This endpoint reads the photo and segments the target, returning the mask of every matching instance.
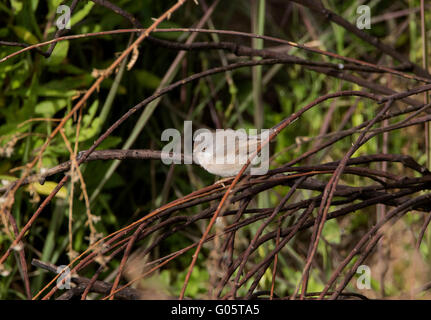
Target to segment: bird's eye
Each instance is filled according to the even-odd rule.
[[[206,151],[206,147],[205,146],[202,150],[204,153]]]

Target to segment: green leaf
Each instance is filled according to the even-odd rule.
[[[13,10],[15,13],[16,14],[20,13],[20,11],[21,11],[23,7],[23,4],[22,0],[10,0],[11,6]]]
[[[61,63],[66,57],[68,52],[69,46],[69,41],[60,41],[62,42],[58,42],[54,50],[51,55],[45,62],[49,65],[57,65]]]
[[[68,90],[69,88],[65,86],[64,82],[55,81],[51,81],[51,82],[46,83],[37,87],[36,92],[38,96],[49,97],[71,97],[77,94],[75,90]]]
[[[13,70],[15,71],[12,77],[11,78],[11,88],[12,90],[19,89],[23,89],[23,83],[28,79],[31,74],[29,72],[29,66],[28,62],[25,61],[27,60],[23,60],[19,63],[18,63],[11,68],[10,71]]]
[[[154,89],[158,88],[159,84],[160,84],[161,80],[159,77],[152,73],[145,70],[135,70],[135,75],[139,84],[145,88]]]
[[[46,100],[36,105],[35,110],[36,113],[42,115],[46,117],[52,117],[55,113],[63,108],[67,105],[67,100],[65,99],[56,99],[54,100]]]
[[[94,2],[88,2],[82,9],[72,15],[71,20],[71,25],[73,26],[80,21],[86,17],[90,12],[94,5]]]
[[[97,150],[109,149],[113,148],[117,146],[121,143],[122,139],[120,137],[108,136],[97,148]]]
[[[42,185],[38,183],[32,183],[32,186],[38,194],[45,195],[49,195],[54,189],[57,185],[57,183],[48,181]],[[67,192],[66,188],[62,187],[60,189],[55,196],[56,197],[64,199],[67,197]]]
[[[98,108],[99,102],[98,100],[95,100],[92,104],[88,110],[88,112],[83,118],[83,127],[85,128],[90,126],[93,119],[95,115]]]
[[[66,77],[62,77],[61,81],[55,80],[39,85],[37,89],[37,96],[63,97],[70,97],[75,96],[77,92],[72,89],[84,88],[92,84],[94,80],[90,75],[80,75],[82,76]],[[57,68],[57,66],[51,67],[51,69]],[[62,64],[63,67],[67,64]]]
[[[52,191],[57,185],[57,183],[48,181],[42,185],[37,182],[31,184],[31,185],[38,194],[45,195],[49,195]],[[0,186],[4,187],[6,181],[12,182],[17,180],[17,178],[13,176],[4,175],[0,175],[1,183],[0,181]],[[67,195],[67,191],[63,186],[58,192],[55,197],[57,197],[65,199]],[[28,192],[30,188],[27,185],[26,189]]]
[[[39,1],[40,0],[31,0],[31,8],[33,12],[37,9]]]
[[[99,128],[101,124],[100,118],[95,118],[92,122],[90,127],[86,128],[81,130],[81,132],[79,136],[79,140],[80,142],[85,141],[93,137],[99,132]],[[73,137],[70,141],[74,141]]]
[[[50,10],[55,10],[56,12],[56,8],[64,1],[62,0],[50,0],[48,3]]]
[[[35,36],[29,31],[25,28],[21,26],[12,26],[12,29],[17,36],[18,37],[26,43],[31,44],[35,44],[39,42],[36,36]]]

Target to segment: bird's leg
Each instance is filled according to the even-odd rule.
[[[218,184],[222,186],[224,187],[222,188],[226,188],[226,185],[223,183],[229,181],[231,182],[234,178],[235,177],[225,177],[225,178],[218,180],[213,184]]]

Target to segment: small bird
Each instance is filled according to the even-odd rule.
[[[193,149],[193,160],[210,173],[223,177],[231,177],[237,175],[245,164],[250,156],[252,156],[259,146],[269,135],[273,131],[269,130],[257,135],[247,135],[244,130],[237,130],[228,129],[224,130],[218,130],[217,132],[206,130],[199,132],[195,135]],[[254,175],[264,174],[268,171],[269,163],[269,155],[268,144],[266,144],[259,153],[251,162],[245,172]]]

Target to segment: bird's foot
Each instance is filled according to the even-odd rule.
[[[221,179],[215,182],[214,184],[218,184],[222,186],[224,188],[226,188],[225,181],[226,183],[229,182],[227,181],[232,182],[232,179],[235,177],[227,177],[222,179]]]

